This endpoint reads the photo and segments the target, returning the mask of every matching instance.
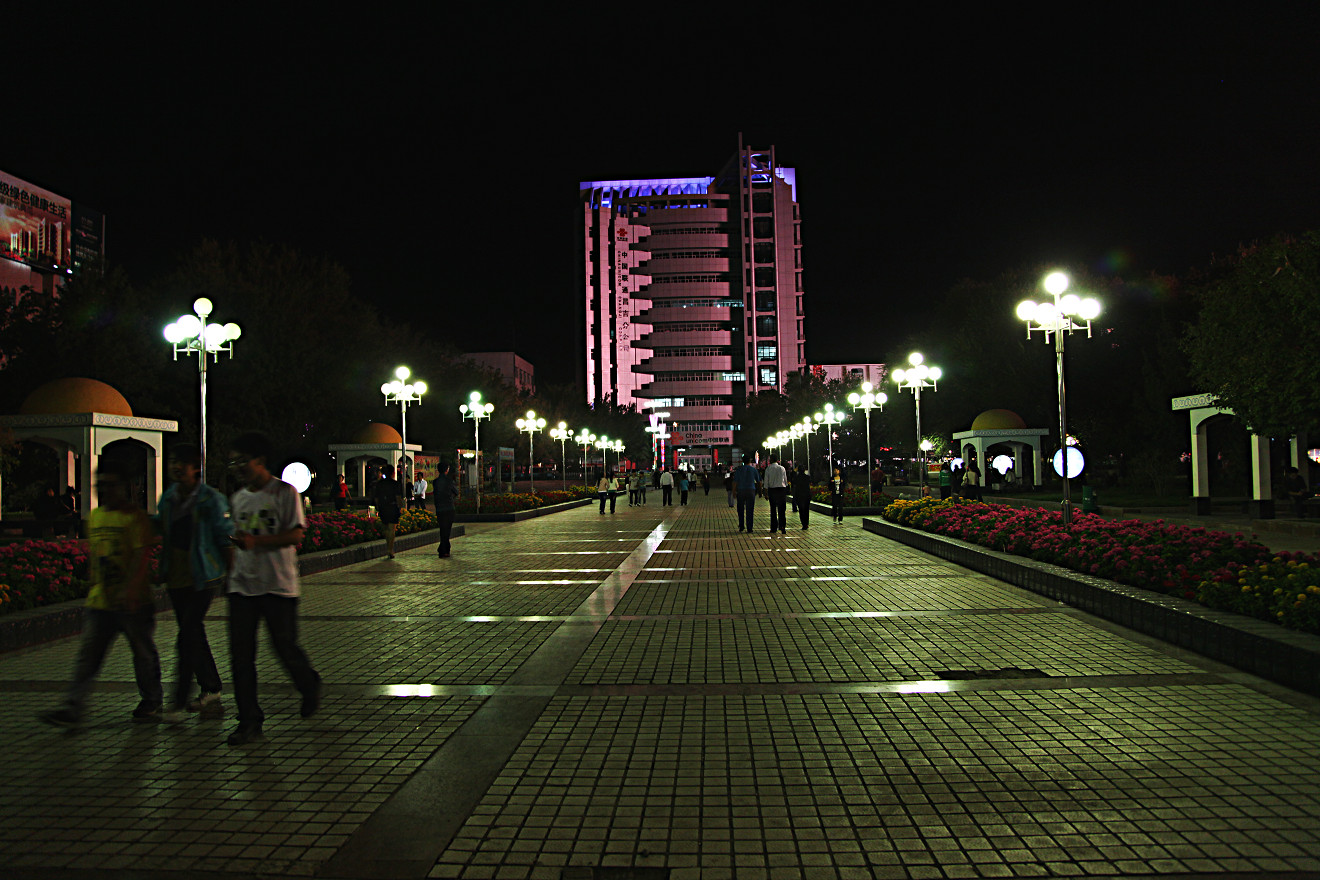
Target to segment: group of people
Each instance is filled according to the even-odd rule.
[[[46,486],[38,497],[34,505],[34,514],[43,532],[47,532],[56,535],[78,536],[81,520],[79,497],[73,486],[68,486],[62,495],[57,495],[54,486]]]
[[[786,534],[788,502],[791,496],[794,511],[798,514],[802,531],[809,529],[812,482],[810,473],[806,468],[796,469],[782,465],[777,454],[772,453],[763,472],[750,463],[749,456],[744,455],[742,465],[727,472],[725,478],[730,507],[737,507],[740,532],[752,532],[756,498],[762,494],[767,498],[770,510],[770,533]],[[836,467],[826,485],[830,494],[832,522],[843,523],[843,501],[846,481],[841,470]]]
[[[449,558],[451,551],[450,539],[456,511],[454,502],[459,492],[452,476],[452,464],[442,461],[434,481],[430,483],[419,474],[412,485],[409,501],[405,501],[402,482],[395,479],[391,470],[383,469],[379,477],[372,484],[370,497],[384,528],[388,558],[394,559],[396,531],[405,505],[414,508],[424,508],[429,488],[433,500],[440,534],[437,553],[440,558]]]
[[[265,716],[259,702],[256,666],[257,630],[264,620],[274,651],[301,696],[299,714],[306,719],[319,710],[323,681],[298,641],[299,573],[297,555],[306,527],[303,501],[296,488],[271,473],[272,442],[261,432],[248,432],[234,440],[228,459],[229,472],[241,487],[228,498],[201,480],[201,450],[194,444],[178,444],[169,452],[168,465],[172,483],[159,499],[157,515],[150,517],[131,499],[131,471],[119,459],[103,458],[95,475],[98,504],[88,519],[89,588],[83,631],[70,684],[59,707],[39,715],[43,722],[70,729],[81,723],[95,679],[113,642],[121,632],[129,643],[140,701],[130,717],[138,723],[180,723],[191,713],[211,718],[224,716],[221,678],[205,628],[205,619],[215,597],[223,592],[228,603],[230,668],[238,725],[226,738],[231,747],[261,741]],[[149,550],[160,543],[156,580],[164,585],[177,622],[175,680],[167,701],[155,639],[156,613]],[[432,485],[441,530],[440,557],[447,557],[457,491],[445,465]],[[374,487],[391,557],[401,495],[397,482],[387,475]]]

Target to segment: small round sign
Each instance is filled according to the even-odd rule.
[[[1085,458],[1081,450],[1076,447],[1070,446],[1067,448],[1068,472],[1065,476],[1070,479],[1080,475],[1085,465]],[[1057,474],[1064,477],[1063,462],[1064,450],[1056,451],[1053,460],[1053,466]]]

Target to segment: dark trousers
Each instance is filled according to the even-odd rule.
[[[117,635],[123,632],[132,650],[135,679],[141,701],[160,706],[163,698],[159,657],[154,641],[155,611],[153,606],[146,605],[135,611],[109,611],[89,608],[85,610],[82,638],[75,664],[73,680],[64,698],[64,707],[80,718],[94,680]]]
[[[767,490],[770,512],[770,531],[786,532],[786,517],[787,495],[788,491],[786,487],[768,488]]]
[[[753,515],[756,496],[755,490],[737,490],[737,507],[740,529],[744,529],[751,533],[753,526]]]
[[[608,500],[611,514],[615,512],[616,498],[616,493],[611,492],[597,494],[600,502],[600,513],[604,514],[607,498]]]
[[[688,490],[680,490],[680,503],[682,506],[686,506],[688,499]]]
[[[662,506],[672,506],[673,486],[661,486],[662,494]]]
[[[831,495],[832,509],[832,516],[837,521],[842,521],[843,517],[843,496],[839,495]]]
[[[265,716],[258,703],[256,666],[257,632],[259,621],[265,619],[273,649],[300,693],[305,695],[313,691],[320,679],[302,648],[298,645],[297,598],[269,595],[248,596],[229,592],[229,631],[233,688],[240,726],[256,726],[263,722]]]
[[[440,533],[440,539],[437,552],[440,557],[449,557],[451,549],[450,538],[456,512],[453,508],[446,510],[437,510],[436,514]]]
[[[178,708],[187,705],[194,678],[203,694],[221,692],[222,684],[205,629],[205,618],[214,597],[214,589],[171,588],[168,592],[178,628],[176,643],[176,676],[172,704]]]
[[[806,530],[809,526],[810,508],[810,500],[808,498],[797,501],[797,509],[802,529]]]

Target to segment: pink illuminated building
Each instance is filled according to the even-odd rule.
[[[800,225],[793,169],[777,165],[774,149],[756,150],[740,144],[738,152],[715,177],[658,178],[584,182],[579,185],[583,212],[586,380],[588,402],[613,395],[619,404],[635,404],[642,412],[668,412],[669,448],[686,447],[685,459],[696,465],[727,461],[733,443],[733,407],[750,393],[784,389],[788,374],[805,365]]]

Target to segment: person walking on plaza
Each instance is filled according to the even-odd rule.
[[[344,474],[339,474],[336,482],[331,491],[335,511],[341,511],[346,509],[348,503],[349,491]]]
[[[966,471],[963,480],[963,495],[965,499],[980,501],[981,497],[980,477],[981,473],[975,461],[969,459],[964,467]]]
[[[776,530],[786,535],[786,516],[788,485],[787,471],[779,462],[777,454],[772,452],[764,474],[764,485],[770,509],[770,531],[772,535]]]
[[[801,530],[808,530],[811,498],[811,484],[809,472],[804,468],[794,472],[791,479],[792,492],[801,525]]]
[[[708,496],[710,489],[710,476],[709,469],[703,469],[700,475],[700,480],[704,495]]]
[[[198,446],[187,443],[174,446],[169,457],[169,470],[174,482],[160,498],[156,520],[163,544],[158,565],[158,580],[166,585],[178,628],[176,647],[176,683],[170,704],[163,717],[168,723],[182,722],[185,710],[198,712],[204,717],[219,717],[223,712],[220,675],[206,634],[205,619],[216,593],[222,589],[235,552],[230,540],[233,530],[228,501],[221,493],[200,480],[201,451]],[[189,702],[194,678],[200,689],[199,698]]]
[[[672,472],[663,468],[659,478],[662,495],[662,506],[672,506],[672,502],[674,479]]]
[[[739,525],[739,533],[744,531],[751,533],[753,529],[753,520],[754,506],[760,483],[760,473],[754,466],[749,463],[749,455],[743,454],[743,464],[733,471],[732,478],[737,497],[737,506]]]
[[[276,654],[301,696],[300,716],[309,717],[319,709],[323,682],[298,642],[298,607],[300,587],[296,552],[304,537],[305,520],[297,489],[272,475],[268,466],[272,450],[270,440],[262,433],[250,432],[239,436],[232,445],[230,468],[242,486],[230,500],[236,530],[233,539],[236,549],[228,583],[230,650],[234,694],[238,709],[238,727],[228,736],[228,745],[239,746],[263,739],[264,714],[258,702],[256,662],[258,624],[264,618]]]
[[[159,655],[154,642],[155,608],[148,576],[148,546],[152,541],[151,526],[145,512],[131,504],[129,469],[115,459],[103,459],[97,471],[96,485],[100,506],[91,511],[88,521],[88,550],[90,585],[86,603],[84,624],[72,680],[60,708],[38,715],[40,720],[58,727],[74,727],[80,723],[92,685],[116,636],[123,632],[132,650],[134,674],[140,700],[131,717],[134,722],[151,723],[160,722],[163,695]]]
[[[615,513],[616,495],[616,486],[613,471],[609,471],[602,477],[598,483],[597,491],[600,504],[600,514],[604,516],[606,501],[608,498],[611,514]]]
[[[425,509],[425,505],[428,489],[428,482],[419,472],[412,486],[411,501],[409,506],[419,509]]]
[[[640,506],[641,502],[641,495],[643,480],[643,473],[640,471],[634,471],[628,478],[629,506]]]
[[[391,470],[383,470],[380,478],[373,487],[373,501],[382,524],[385,536],[388,559],[395,559],[394,549],[397,524],[401,518],[400,500],[401,496],[399,484],[394,478]]]
[[[731,466],[725,472],[723,480],[727,495],[728,507],[733,508],[735,505],[735,491],[733,474],[735,469]]]
[[[1286,468],[1283,484],[1285,492],[1293,505],[1294,515],[1301,519],[1305,519],[1305,502],[1310,495],[1306,482],[1296,467],[1290,466]]]
[[[843,506],[845,486],[845,480],[842,472],[839,468],[835,468],[830,483],[832,514],[835,524],[843,522]]]
[[[938,477],[939,483],[939,496],[942,500],[950,497],[952,493],[952,472],[949,462],[943,462],[940,468]]]
[[[452,463],[442,462],[439,467],[437,475],[430,488],[432,493],[440,536],[439,545],[437,551],[439,558],[449,558],[451,550],[450,536],[456,512],[455,500],[458,495],[458,489],[452,477]]]
[[[688,471],[681,471],[678,478],[680,497],[680,506],[686,506],[688,501],[688,494],[690,486],[690,479]]]

